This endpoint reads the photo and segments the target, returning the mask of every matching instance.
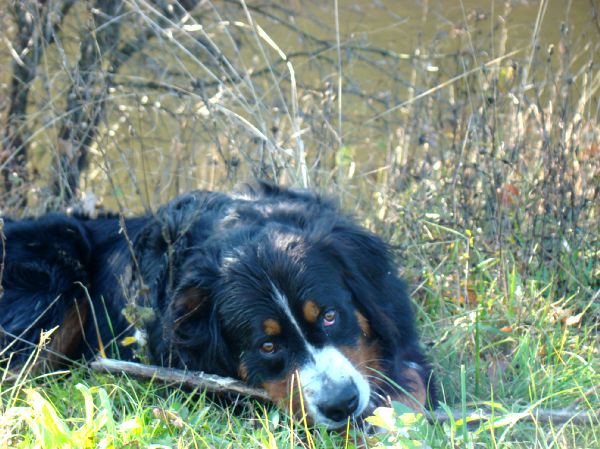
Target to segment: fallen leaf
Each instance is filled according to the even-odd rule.
[[[157,407],[152,410],[154,416],[166,424],[177,428],[181,428],[185,425],[182,419],[177,413],[173,411],[167,410]]]
[[[582,320],[583,314],[583,312],[576,315],[572,315],[564,319],[563,323],[567,326],[576,326],[580,324]]]

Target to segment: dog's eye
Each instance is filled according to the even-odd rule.
[[[261,345],[260,350],[261,352],[265,354],[272,354],[276,352],[276,347],[274,343],[272,342],[265,342]]]
[[[331,326],[336,323],[337,314],[336,310],[332,309],[328,309],[323,315],[323,325],[327,327],[327,326]]]

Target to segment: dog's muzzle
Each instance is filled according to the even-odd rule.
[[[345,426],[348,418],[357,418],[362,414],[368,405],[371,391],[368,381],[338,349],[329,346],[321,349],[314,349],[311,360],[300,369],[300,381],[305,402],[306,411],[315,424],[322,424],[330,428],[337,428]]]

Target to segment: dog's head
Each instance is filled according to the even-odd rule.
[[[309,421],[335,428],[345,425],[347,418],[359,418],[387,397],[414,397],[405,401],[419,407],[426,401],[429,370],[420,353],[414,329],[412,311],[401,282],[396,275],[386,246],[380,239],[328,208],[316,207],[306,209],[306,203],[288,199],[272,203],[259,202],[253,209],[261,219],[248,219],[249,212],[238,206],[215,225],[214,233],[193,251],[189,251],[162,322],[162,346],[153,352],[163,357],[167,346],[175,361],[187,367],[241,378],[251,385],[264,388],[275,403],[284,403],[298,413],[306,413]]]

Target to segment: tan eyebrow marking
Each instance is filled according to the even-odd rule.
[[[307,300],[303,306],[303,314],[305,319],[309,322],[314,323],[317,319],[321,311],[319,306],[312,300]]]
[[[363,314],[358,311],[355,311],[355,315],[358,321],[359,326],[361,329],[364,336],[369,338],[372,337],[372,331],[368,320]]]
[[[281,326],[279,322],[274,319],[266,319],[263,323],[263,329],[266,334],[267,335],[272,336],[281,334]]]

